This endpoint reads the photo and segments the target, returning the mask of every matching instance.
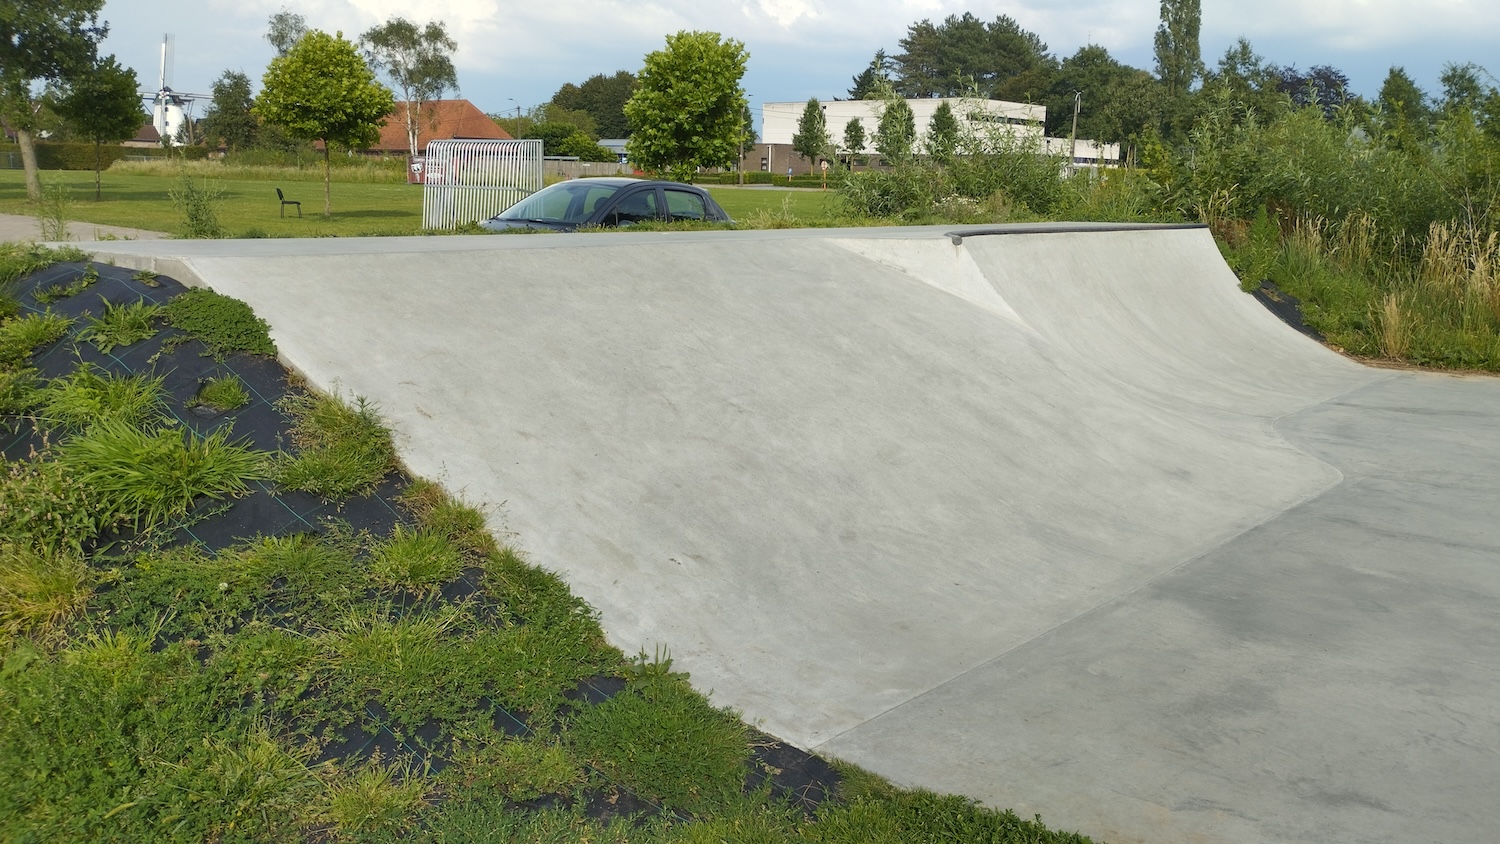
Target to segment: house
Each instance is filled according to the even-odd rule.
[[[419,115],[418,154],[424,154],[428,141],[456,139],[491,140],[509,140],[513,137],[467,99],[430,101],[422,104]],[[398,101],[381,130],[380,138],[367,152],[376,154],[409,154],[410,148],[406,123],[406,103]]]

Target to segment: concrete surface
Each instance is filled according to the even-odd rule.
[[[68,226],[71,241],[99,241],[114,238],[129,240],[152,240],[167,237],[165,233],[132,228],[71,221]],[[40,239],[40,229],[35,217],[0,214],[0,242],[13,241],[34,241]]]
[[[101,256],[200,282],[247,301],[269,322],[285,359],[318,384],[378,401],[410,468],[496,507],[492,522],[599,608],[610,639],[629,652],[661,642],[713,697],[792,742],[861,763],[902,783],[959,792],[1113,841],[1484,841],[1500,826],[1500,649],[1495,634],[1500,594],[1500,381],[1367,370],[1296,334],[1241,292],[1204,230],[1086,231],[1036,225],[980,236],[928,229],[101,244]]]

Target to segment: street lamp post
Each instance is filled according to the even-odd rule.
[[[1073,174],[1076,162],[1076,151],[1077,129],[1079,114],[1081,110],[1081,91],[1075,91],[1075,96],[1073,112],[1072,127],[1070,138],[1070,150],[1068,170],[1069,175]]]

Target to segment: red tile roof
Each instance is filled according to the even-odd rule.
[[[440,100],[423,103],[419,119],[418,152],[422,152],[430,140],[461,139],[512,139],[509,134],[468,100]],[[380,140],[369,150],[379,152],[405,152],[409,150],[405,119],[405,103],[398,101],[381,132]]]

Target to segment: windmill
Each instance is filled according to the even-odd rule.
[[[209,95],[178,92],[168,86],[171,77],[175,37],[170,34],[165,34],[162,41],[160,71],[158,88],[154,91],[142,89],[138,93],[145,99],[151,102],[152,122],[160,137],[163,147],[176,143],[185,125],[188,132],[192,132],[192,120],[191,115],[193,103],[198,100],[210,99]]]

